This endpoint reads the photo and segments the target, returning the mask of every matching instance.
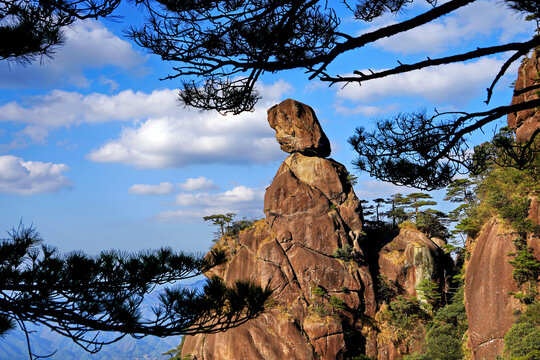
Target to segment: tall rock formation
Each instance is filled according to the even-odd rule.
[[[380,270],[405,288],[405,295],[415,296],[415,286],[424,278],[437,280],[438,274],[442,274],[439,255],[443,253],[437,245],[418,232],[404,231],[384,248],[385,243],[379,243],[374,239],[365,239],[361,205],[353,190],[348,172],[344,166],[325,156],[330,155],[330,144],[310,106],[288,99],[268,110],[268,120],[282,149],[290,154],[280,166],[271,185],[267,189],[264,200],[265,219],[259,221],[235,238],[225,236],[215,245],[228,253],[230,259],[226,264],[211,270],[211,275],[219,275],[229,284],[237,280],[249,280],[264,287],[268,286],[275,291],[264,313],[244,324],[221,333],[186,337],[182,350],[182,357],[190,353],[196,360],[235,360],[239,359],[262,360],[284,360],[347,359],[365,354],[371,357],[388,360],[401,359],[408,350],[407,346],[388,344],[386,338],[380,338],[381,344],[377,344],[376,304],[374,279]],[[392,256],[397,253],[403,259],[395,262]],[[378,253],[381,248],[386,249],[381,252],[381,264]]]
[[[512,241],[517,235],[494,219],[487,224],[474,242],[469,242],[468,246],[473,249],[467,267],[465,281],[465,299],[469,328],[469,346],[472,352],[472,358],[477,360],[488,359],[493,359],[502,354],[504,347],[504,336],[516,319],[513,311],[520,309],[520,302],[512,296],[509,292],[518,292],[517,286],[512,276],[513,267],[509,262],[509,253],[516,251]]]
[[[310,107],[293,100],[287,100],[269,110],[269,120],[283,149],[291,154],[282,164],[266,193],[264,201],[265,219],[256,223],[254,227],[241,233],[235,245],[227,245],[227,239],[223,238],[218,245],[230,250],[231,260],[214,272],[229,282],[241,279],[250,280],[262,286],[270,286],[274,291],[272,302],[266,311],[259,317],[224,333],[187,337],[182,350],[182,355],[193,354],[198,360],[253,359],[307,359],[341,359],[365,352],[375,354],[375,338],[367,320],[375,315],[376,306],[371,274],[365,262],[361,241],[362,225],[361,206],[348,179],[348,173],[343,165],[323,157],[330,155],[330,145]],[[331,255],[338,247],[350,252],[351,260],[339,260]]]
[[[514,96],[511,104],[515,104],[540,98],[540,94],[538,90],[540,86],[540,51],[537,47],[533,52],[530,58],[523,60],[518,72],[518,77],[515,83]],[[508,126],[516,132],[516,139],[519,141],[525,141],[529,139],[535,131],[540,130],[540,112],[538,108],[533,108],[509,114],[507,120]]]

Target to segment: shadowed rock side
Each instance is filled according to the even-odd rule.
[[[540,51],[535,49],[530,58],[526,58],[522,63],[518,72],[518,77],[515,83],[514,96],[511,104],[515,104],[540,98],[540,94],[538,91],[540,88],[540,66],[539,62],[540,56]],[[540,112],[538,108],[533,108],[513,113],[508,115],[507,123],[509,127],[516,131],[516,141],[525,141],[531,138],[532,134],[540,128]]]
[[[394,285],[399,295],[417,298],[421,301],[425,301],[422,293],[417,291],[418,285],[424,280],[429,280],[439,285],[443,292],[447,291],[447,279],[453,275],[453,264],[451,258],[433,241],[417,230],[401,229],[397,236],[380,250],[378,261],[379,275],[386,281]],[[424,351],[424,327],[420,322],[415,329],[410,330],[406,338],[398,336],[385,322],[383,314],[387,306],[382,306],[376,316],[377,324],[379,331],[377,336],[378,352],[378,360],[385,360],[402,359],[404,355]]]

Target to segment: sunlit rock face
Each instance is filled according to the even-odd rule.
[[[518,72],[518,77],[515,83],[514,96],[512,100],[512,104],[516,104],[540,98],[539,90],[540,82],[540,63],[539,65],[540,54],[539,50],[535,49],[530,58],[526,58],[522,63]],[[534,132],[540,129],[540,112],[538,108],[533,108],[509,114],[507,120],[508,126],[515,130],[517,141],[525,141],[531,138]]]
[[[519,301],[509,293],[518,291],[516,283],[512,276],[513,268],[509,261],[509,253],[516,251],[512,241],[517,235],[510,230],[504,228],[497,220],[493,220],[486,224],[479,237],[468,245],[472,250],[471,256],[466,269],[465,286],[465,302],[469,327],[469,345],[472,351],[472,359],[493,359],[502,354],[504,347],[504,336],[516,319],[514,311],[521,307]]]
[[[323,158],[330,154],[330,146],[311,108],[293,100],[287,100],[269,110],[269,121],[283,150],[292,153],[281,165],[272,183],[267,189],[264,201],[265,218],[233,240],[224,238],[216,245],[227,250],[231,256],[228,263],[212,271],[230,283],[239,280],[250,280],[264,287],[269,285],[274,291],[270,305],[262,315],[238,327],[222,333],[186,337],[181,355],[193,354],[198,359],[266,359],[344,359],[364,353],[376,355],[375,334],[369,323],[376,310],[373,282],[367,263],[363,258],[361,205],[350,184],[346,167],[332,160]],[[338,248],[348,248],[358,261],[337,259],[331,255]]]
[[[330,143],[323,131],[313,109],[307,105],[291,99],[288,99],[273,107],[268,110],[268,120],[270,125],[276,132],[276,138],[280,145],[282,150],[289,153],[298,152],[305,155],[311,156],[328,157],[331,152]]]

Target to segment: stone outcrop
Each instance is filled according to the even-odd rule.
[[[312,156],[327,157],[331,154],[330,142],[324,133],[312,108],[295,100],[288,99],[273,107],[268,110],[268,120],[270,125],[276,132],[276,137],[282,150],[289,153],[298,152],[305,155]]]
[[[435,243],[416,230],[402,230],[399,235],[383,239],[368,239],[364,233],[361,204],[353,190],[348,172],[342,164],[326,158],[330,153],[330,146],[311,108],[293,100],[287,100],[269,110],[268,118],[284,151],[291,152],[278,169],[272,183],[267,189],[264,200],[264,212],[266,217],[241,233],[237,238],[224,237],[215,245],[229,253],[229,262],[211,270],[210,275],[221,276],[229,285],[238,280],[249,280],[263,287],[269,286],[274,292],[264,312],[256,318],[223,333],[186,336],[181,355],[191,354],[197,360],[226,360],[239,359],[262,360],[325,360],[348,359],[363,355],[382,360],[401,359],[404,354],[423,349],[423,327],[418,327],[414,335],[415,343],[390,340],[378,334],[385,325],[378,315],[385,311],[376,304],[374,277],[380,273],[403,289],[401,295],[416,296],[416,287],[424,279],[430,279],[442,285],[448,258]]]
[[[250,359],[254,360],[289,359],[343,359],[365,353],[376,355],[375,334],[367,319],[374,318],[376,307],[372,277],[364,258],[364,250],[361,242],[362,226],[361,206],[348,179],[348,172],[342,164],[321,157],[329,154],[329,144],[310,108],[292,100],[287,100],[269,111],[269,121],[276,130],[276,138],[293,153],[284,161],[266,192],[263,206],[266,217],[244,232],[231,245],[225,237],[217,244],[230,251],[230,262],[212,271],[230,283],[239,280],[250,280],[264,287],[268,285],[274,290],[271,303],[263,314],[247,323],[223,333],[186,337],[181,355],[192,354],[199,360]],[[331,256],[338,247],[350,251],[351,259],[341,260]],[[295,140],[296,136],[305,136],[302,126],[319,128],[307,136],[311,141]],[[290,123],[295,125],[286,130]]]
[[[425,234],[417,230],[402,229],[399,234],[389,243],[384,246],[379,254],[379,274],[389,281],[393,282],[405,295],[417,297],[422,300],[422,294],[418,294],[416,289],[422,280],[429,280],[437,283],[443,290],[445,277],[450,275],[452,265],[449,261],[448,257],[440,247],[431,240],[427,238]]]
[[[449,256],[433,241],[420,231],[413,229],[401,229],[398,235],[385,245],[378,253],[378,271],[383,280],[394,287],[398,295],[417,298],[421,301],[425,301],[422,293],[417,291],[418,285],[424,280],[428,280],[438,284],[441,290],[447,290],[446,281],[453,273],[453,263]],[[377,336],[378,352],[377,360],[385,360],[402,359],[404,355],[424,351],[424,339],[425,331],[424,324],[419,322],[415,328],[410,330],[406,337],[397,336],[384,320],[384,313],[387,305],[383,305],[375,317],[379,331]]]
[[[514,311],[521,308],[520,301],[516,299],[509,293],[518,291],[516,283],[512,276],[513,268],[509,261],[509,253],[516,251],[513,241],[517,234],[506,228],[494,219],[485,226],[476,240],[468,245],[472,250],[471,256],[467,266],[465,281],[465,302],[469,327],[469,346],[472,351],[472,358],[477,360],[488,359],[493,359],[502,354],[504,347],[504,336],[516,320]]]
[[[539,90],[540,88],[540,66],[539,62],[540,56],[540,51],[535,49],[530,58],[526,58],[522,63],[518,72],[518,77],[515,83],[514,96],[512,100],[512,104],[516,104],[540,98]],[[533,108],[509,114],[507,120],[509,127],[515,130],[517,141],[525,141],[531,138],[532,134],[540,128],[540,112],[538,108]]]

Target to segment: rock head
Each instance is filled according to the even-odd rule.
[[[273,107],[268,110],[268,121],[270,125],[276,132],[276,137],[283,151],[290,153],[297,152],[309,156],[328,157],[331,152],[330,142],[323,131],[313,109],[307,105],[291,99],[288,99]]]

